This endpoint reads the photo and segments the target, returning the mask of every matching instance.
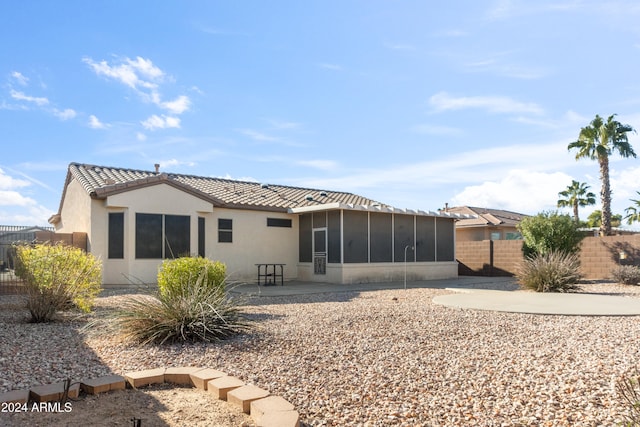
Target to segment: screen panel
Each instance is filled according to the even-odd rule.
[[[455,225],[453,220],[444,218],[436,218],[436,232],[437,246],[436,261],[454,261],[455,250],[454,245]]]
[[[414,215],[400,215],[396,214],[394,217],[394,262],[405,262],[405,248],[408,246],[406,250],[406,261],[410,263],[414,261],[414,240]]]
[[[391,214],[379,213],[370,213],[370,262],[392,262],[393,237],[393,223]]]
[[[330,263],[341,263],[341,239],[340,241],[341,232],[340,228],[341,224],[341,218],[340,211],[328,211],[328,257],[327,261]]]
[[[420,262],[431,262],[435,261],[435,217],[416,216],[416,260]]]
[[[344,233],[344,263],[368,263],[368,212],[351,211],[343,210]]]

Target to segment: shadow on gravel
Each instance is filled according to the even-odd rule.
[[[4,343],[0,350],[0,369],[3,373],[0,383],[0,393],[18,390],[29,390],[36,386],[63,382],[69,378],[72,384],[102,376],[115,374],[85,342],[85,337],[80,331],[87,321],[74,314],[63,314],[55,321],[47,323],[28,323],[29,313],[25,306],[23,296],[15,295],[0,295],[0,342]],[[95,412],[99,411],[99,407],[83,405],[85,411],[73,410],[74,404],[87,396],[82,391],[77,399],[62,398],[60,402],[62,409],[67,402],[71,410],[61,414],[44,411],[32,411],[34,401],[27,402],[27,412],[0,413],[0,425],[6,426],[45,425],[131,425],[131,419],[137,417],[141,408],[129,407],[119,408],[118,412],[111,414],[108,424],[96,424]],[[154,414],[146,413],[141,425],[166,426],[166,422]],[[161,411],[165,410],[165,406],[157,400],[153,400],[154,407]],[[87,372],[87,366],[91,366],[92,372]]]

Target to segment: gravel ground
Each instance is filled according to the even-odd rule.
[[[249,301],[245,311],[258,324],[254,332],[221,343],[139,347],[79,332],[83,322],[70,319],[50,324],[25,324],[26,313],[18,307],[16,297],[0,296],[0,392],[64,380],[68,377],[77,379],[150,368],[174,366],[205,366],[219,369],[280,395],[294,404],[300,413],[303,425],[320,426],[364,425],[369,426],[395,425],[562,426],[598,426],[619,424],[625,413],[625,405],[615,391],[615,381],[622,375],[636,370],[640,361],[640,317],[592,317],[548,316],[465,310],[433,305],[432,297],[447,293],[444,289],[412,289],[261,298]],[[607,284],[585,284],[582,291],[640,297],[640,288]],[[126,294],[99,298],[98,307],[116,305]]]

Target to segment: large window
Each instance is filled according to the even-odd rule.
[[[175,258],[190,254],[190,217],[186,216],[136,213],[136,258],[146,259],[169,258]]]
[[[120,212],[121,213],[109,213],[108,218],[108,259],[120,259],[124,258],[124,213]]]
[[[231,243],[232,241],[233,227],[233,223],[232,219],[218,219],[218,242],[223,243]]]

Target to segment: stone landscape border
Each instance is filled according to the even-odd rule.
[[[291,403],[281,397],[271,395],[268,391],[253,385],[247,384],[242,380],[215,369],[198,367],[168,367],[130,372],[123,375],[110,375],[72,383],[67,392],[67,398],[77,398],[81,390],[87,394],[96,394],[128,388],[136,389],[154,384],[168,383],[178,385],[194,387],[211,394],[216,398],[237,406],[245,413],[250,415],[257,427],[300,427],[299,414]],[[65,396],[65,382],[36,386],[26,390],[16,390],[0,394],[0,403],[25,404],[29,402],[60,402]]]

